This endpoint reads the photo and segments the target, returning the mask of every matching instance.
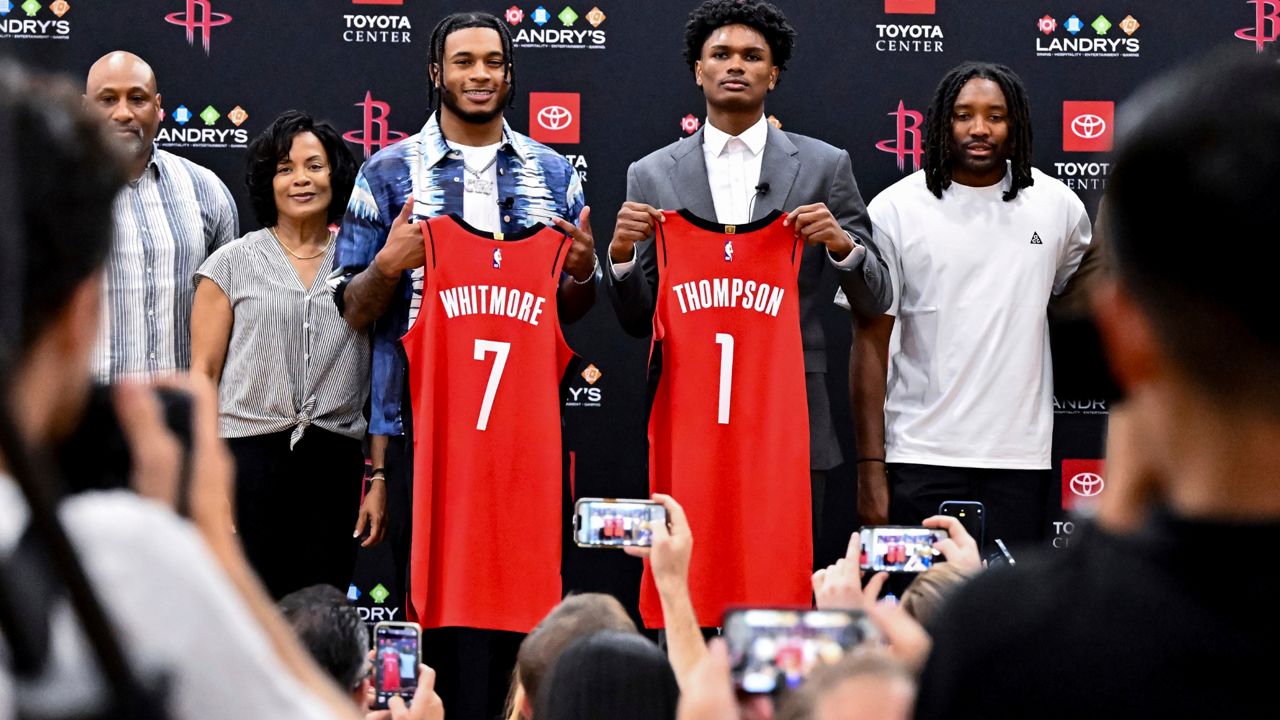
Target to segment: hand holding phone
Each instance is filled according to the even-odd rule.
[[[376,709],[386,709],[390,699],[397,696],[403,699],[406,704],[410,703],[418,687],[418,668],[420,661],[420,625],[408,622],[379,622],[374,627],[374,678],[375,700],[372,706]]]

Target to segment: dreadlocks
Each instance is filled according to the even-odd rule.
[[[470,28],[487,28],[496,31],[501,39],[508,91],[507,106],[513,107],[515,95],[514,91],[515,83],[513,59],[513,44],[512,39],[504,23],[497,17],[487,13],[471,11],[453,13],[442,19],[433,29],[429,44],[429,67],[434,68],[438,75],[432,78],[428,90],[428,98],[433,111],[439,111],[442,95],[437,83],[443,84],[444,64],[444,49],[446,38],[455,31]]]
[[[938,85],[926,116],[924,161],[927,187],[939,199],[952,182],[951,130],[953,109],[958,95],[966,83],[975,77],[990,80],[999,85],[1008,106],[1010,158],[1013,176],[1010,188],[1002,195],[1005,202],[1014,199],[1021,188],[1033,185],[1031,169],[1032,132],[1028,102],[1021,78],[1009,68],[1000,64],[966,62],[951,70]]]

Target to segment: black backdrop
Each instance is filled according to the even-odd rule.
[[[426,117],[426,54],[431,27],[448,11],[479,8],[506,18],[517,42],[515,106],[506,117],[518,132],[548,133],[530,116],[546,104],[569,109],[572,124],[550,136],[583,174],[599,250],[607,247],[614,215],[624,196],[627,163],[686,134],[703,116],[703,99],[681,57],[683,21],[695,0],[612,0],[542,3],[535,0],[430,1],[426,0],[0,0],[0,54],[14,55],[37,67],[68,72],[78,83],[93,60],[112,49],[130,49],[155,68],[164,102],[160,144],[218,172],[239,201],[243,231],[255,227],[243,187],[243,145],[283,110],[296,107],[331,120],[350,140],[357,157],[421,127]],[[1229,44],[1245,52],[1273,47],[1280,32],[1280,0],[848,0],[809,2],[778,0],[799,32],[797,51],[766,109],[785,129],[817,137],[849,150],[865,200],[916,167],[920,150],[919,120],[942,73],[965,59],[1005,62],[1021,74],[1029,87],[1035,136],[1035,165],[1076,189],[1093,212],[1105,187],[1113,128],[1111,107],[1144,80],[1212,47]],[[646,490],[642,399],[647,342],[624,336],[604,298],[587,317],[567,330],[572,346],[602,373],[594,383],[575,376],[566,397],[567,441],[576,455],[576,495],[643,496]],[[1057,548],[1070,542],[1061,507],[1102,489],[1100,477],[1107,402],[1087,397],[1059,397],[1054,457],[1066,490],[1048,532]],[[639,577],[639,562],[613,553],[573,550],[566,570],[569,587],[611,591],[633,604]],[[398,597],[385,548],[364,555],[351,594],[370,619],[400,619]],[[838,555],[855,523],[852,463],[836,469],[827,500],[827,531],[817,551],[826,561]],[[828,379],[846,458],[852,458],[847,376],[837,369]],[[830,368],[847,367],[849,320],[833,308],[829,314]],[[574,96],[531,97],[530,93],[570,93]],[[555,111],[542,115],[553,127]]]

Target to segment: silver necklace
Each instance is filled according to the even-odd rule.
[[[464,170],[470,175],[464,178],[464,191],[470,193],[484,195],[492,195],[494,182],[480,177],[485,173],[496,163],[497,154],[496,151],[494,155],[490,160],[483,168],[476,170],[467,165],[465,159],[463,161]]]

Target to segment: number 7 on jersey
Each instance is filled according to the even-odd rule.
[[[486,431],[493,403],[510,351],[511,343],[506,342],[476,339],[474,349],[474,360],[483,361],[490,352],[496,356],[489,376],[476,425],[477,430]]]

